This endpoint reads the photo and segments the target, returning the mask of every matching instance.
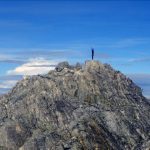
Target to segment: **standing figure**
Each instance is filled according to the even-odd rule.
[[[94,58],[94,49],[92,47],[92,61]]]

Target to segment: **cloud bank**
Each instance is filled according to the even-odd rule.
[[[6,81],[0,83],[0,88],[8,89],[13,87],[11,86],[14,86],[18,80],[10,80]]]
[[[31,75],[44,74],[48,72],[50,70],[54,69],[57,64],[60,61],[55,60],[51,61],[52,60],[47,60],[43,58],[34,58],[36,59],[31,59],[26,63],[12,70],[7,71],[7,74],[10,75]]]
[[[131,78],[135,83],[143,89],[143,92],[144,96],[148,97],[149,99],[150,97],[150,74],[128,74],[127,76]]]

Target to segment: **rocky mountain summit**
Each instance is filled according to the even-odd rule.
[[[128,78],[120,72],[115,70],[109,65],[101,63],[97,61],[86,61],[84,65],[77,64],[76,66],[70,66],[67,62],[59,63],[55,70],[51,70],[48,74],[28,77],[17,83],[15,87],[7,94],[0,96],[0,149],[3,150],[150,150],[150,103],[142,94],[141,89],[133,83],[131,79]]]

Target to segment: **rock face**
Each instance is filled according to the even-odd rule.
[[[102,64],[97,61],[87,61],[82,67],[79,63],[75,66],[70,66],[67,62],[61,63],[52,71],[45,75],[40,75],[28,77],[17,83],[15,87],[7,94],[0,97],[0,149],[7,150],[69,150],[145,150],[150,148],[150,104],[146,98],[142,96],[141,89],[137,86],[129,79],[121,73],[112,69],[110,65]]]

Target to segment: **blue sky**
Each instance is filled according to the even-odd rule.
[[[0,74],[0,93],[4,93],[13,86],[16,81],[21,79],[22,75],[31,75],[41,73],[45,73],[60,61],[67,60],[71,63],[74,63],[78,61],[83,63],[85,60],[90,59],[91,51],[90,52],[91,47],[95,47],[95,59],[99,60],[104,63],[109,63],[116,69],[124,73],[131,78],[144,89],[144,95],[150,97],[150,29],[150,18],[149,20],[150,12],[150,1],[94,1],[90,0],[86,1],[45,1],[0,1],[0,67],[1,65]]]

